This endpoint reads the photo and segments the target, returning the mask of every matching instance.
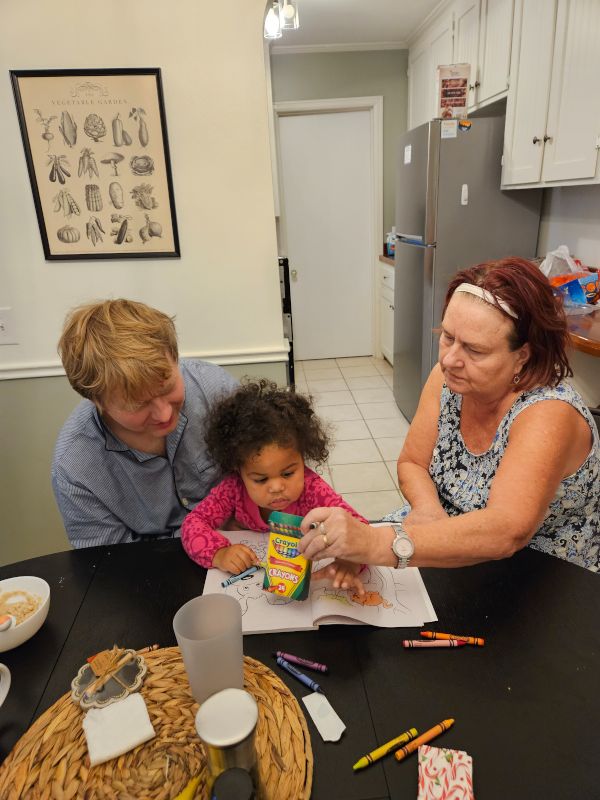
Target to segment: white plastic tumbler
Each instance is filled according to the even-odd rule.
[[[180,608],[173,619],[173,628],[180,649],[194,699],[200,704],[210,696],[224,689],[232,688],[243,689],[243,645],[241,608],[236,599],[224,594],[208,594],[192,599]]]

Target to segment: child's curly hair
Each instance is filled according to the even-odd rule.
[[[244,383],[232,394],[214,405],[205,417],[205,439],[209,453],[224,473],[237,472],[249,458],[270,444],[294,448],[306,459],[316,464],[324,463],[328,456],[329,438],[322,422],[312,409],[309,397],[290,390],[278,388],[276,383],[263,379]]]

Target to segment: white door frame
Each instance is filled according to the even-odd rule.
[[[369,227],[371,238],[371,252],[370,269],[371,273],[372,347],[375,356],[382,358],[379,339],[378,267],[383,239],[383,96],[378,96],[357,97],[276,102],[273,106],[275,118],[275,134],[278,165],[278,175],[282,174],[280,160],[281,156],[279,118],[285,116],[362,111],[368,111],[370,115],[371,133],[371,168],[370,172],[371,194]],[[279,185],[280,223],[279,233],[282,252],[287,253],[285,215],[285,197],[281,185]]]

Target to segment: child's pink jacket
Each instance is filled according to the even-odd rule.
[[[188,514],[183,523],[181,533],[183,547],[192,560],[204,567],[211,568],[215,551],[232,543],[216,529],[232,518],[244,529],[268,533],[268,525],[262,520],[258,506],[251,500],[240,477],[235,474],[227,477],[219,484]],[[303,516],[314,508],[339,506],[363,522],[368,522],[346,503],[323,479],[310,469],[305,466],[304,475],[304,490],[298,499],[283,510],[287,513]]]

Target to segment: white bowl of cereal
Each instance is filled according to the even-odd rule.
[[[8,629],[0,632],[0,652],[8,651],[20,645],[32,637],[41,627],[46,619],[50,603],[50,588],[47,582],[39,577],[31,576],[23,576],[0,580],[0,616],[7,614],[12,615],[15,619],[15,623]]]

